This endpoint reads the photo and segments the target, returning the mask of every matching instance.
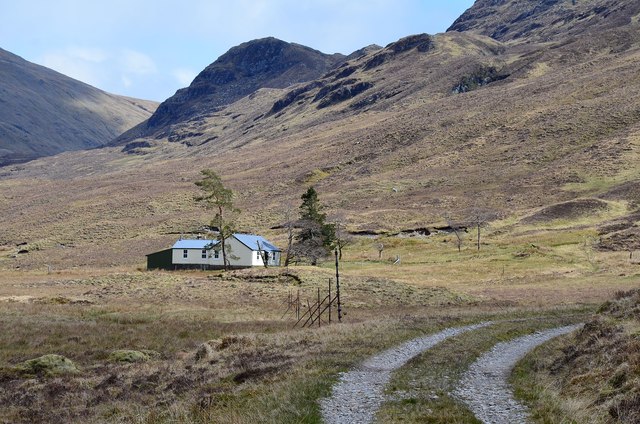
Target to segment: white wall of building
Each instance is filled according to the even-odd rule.
[[[208,251],[205,251],[204,258],[203,257],[203,249],[178,249],[174,248],[172,251],[172,264],[185,264],[183,265],[191,264],[198,265],[200,264],[205,265],[209,263],[208,257]]]
[[[231,238],[228,242],[228,244],[231,248],[231,252],[227,252],[229,258],[229,262],[231,266],[255,266],[255,253],[245,245],[241,243],[235,238]]]
[[[174,247],[172,250],[172,263],[176,265],[194,266],[203,265],[219,267],[224,266],[222,251],[218,245],[215,249],[189,248]],[[226,241],[226,253],[230,266],[235,267],[244,267],[263,266],[264,264],[259,252],[253,250],[233,237]],[[268,266],[279,266],[281,252],[268,252],[269,256]]]
[[[223,266],[222,253],[220,250],[217,254],[218,257],[216,259],[216,250],[212,249],[178,249],[174,248],[172,251],[172,263],[179,265],[202,265]],[[186,251],[186,257],[184,256]]]

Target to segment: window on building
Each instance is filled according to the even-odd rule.
[[[216,250],[214,252],[214,258],[217,259],[219,258],[219,252],[220,251]]]
[[[202,252],[202,258],[205,259],[207,258],[207,253],[206,249],[203,249]]]
[[[185,249],[183,251],[183,258],[188,258],[188,251],[189,250]]]

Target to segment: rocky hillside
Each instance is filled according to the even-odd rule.
[[[111,95],[46,68],[29,62],[0,48],[0,166],[12,163],[21,162],[70,150],[94,148],[105,144],[128,129],[149,117],[157,105],[151,102]]]
[[[315,79],[346,58],[339,54],[329,55],[298,44],[288,43],[271,37],[243,43],[231,49],[206,68],[197,76],[189,87],[177,91],[175,95],[163,102],[149,120],[121,139],[124,140],[158,133],[169,134],[171,125],[207,116],[261,88],[284,88],[294,84]]]
[[[12,202],[0,203],[1,215],[13,217],[11,226],[0,228],[0,244],[31,243],[50,259],[55,246],[84,246],[88,248],[56,251],[68,261],[90,264],[106,260],[98,246],[105,242],[122,255],[114,262],[126,262],[135,248],[151,251],[166,245],[175,235],[192,230],[210,219],[192,200],[200,169],[214,168],[237,194],[243,230],[263,232],[282,223],[285,206],[296,202],[310,184],[317,188],[330,216],[341,216],[350,231],[379,233],[445,225],[447,218],[467,221],[478,211],[491,218],[504,217],[517,226],[575,225],[596,230],[603,249],[639,249],[640,170],[640,25],[635,14],[615,28],[600,25],[607,20],[593,19],[590,36],[575,37],[570,22],[547,42],[535,30],[511,41],[487,37],[478,28],[435,35],[411,35],[381,48],[373,46],[345,59],[317,54],[324,71],[296,83],[286,69],[307,69],[313,66],[281,59],[297,50],[304,58],[311,50],[266,38],[231,50],[204,71],[191,86],[163,104],[152,118],[113,147],[56,158],[56,162],[40,161],[21,169],[7,168],[0,177],[0,188],[9,187]],[[486,14],[486,32],[498,19],[509,20],[511,11],[496,7],[510,3],[477,1],[470,12]],[[574,5],[557,2],[520,19],[531,27],[549,13],[559,13]],[[634,10],[635,2],[598,1],[613,10]],[[247,53],[256,46],[266,46],[276,54]],[[37,263],[39,253],[30,253],[23,262]],[[47,191],[33,191],[34,180]],[[27,204],[30,217],[19,215]]]
[[[578,36],[589,36],[599,32],[619,28],[631,24],[640,12],[640,3],[632,0],[624,0],[616,2],[608,0],[544,0],[540,1],[504,0],[479,0],[452,24],[448,31],[471,32],[491,37],[497,40],[504,41],[544,42]]]

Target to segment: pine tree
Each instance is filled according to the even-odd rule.
[[[301,196],[302,202],[300,209],[300,225],[301,229],[296,238],[296,244],[294,250],[298,256],[307,257],[313,265],[317,265],[317,260],[331,252],[335,243],[335,226],[326,222],[326,214],[324,214],[315,189],[311,187]]]
[[[240,212],[233,204],[233,191],[224,187],[221,179],[212,169],[206,169],[201,171],[203,179],[194,183],[202,190],[203,195],[195,197],[196,201],[204,203],[208,209],[214,209],[216,212],[210,226],[218,228],[218,234],[216,238],[221,248],[224,268],[228,269],[230,265],[228,248],[226,241],[231,238],[235,230],[235,221],[234,216]]]

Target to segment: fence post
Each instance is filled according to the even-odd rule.
[[[329,307],[328,312],[328,322],[331,323],[332,314],[331,313],[332,304],[331,289],[331,283],[332,283],[331,279],[329,279],[328,290]]]
[[[320,294],[320,289],[318,286],[317,291],[317,295],[318,313],[318,325],[320,328],[321,324],[321,313]]]
[[[298,288],[297,292],[296,307],[297,318],[299,321],[300,317],[300,312],[301,308],[300,301],[300,289]]]
[[[341,322],[342,316],[342,314],[340,296],[339,272],[339,266],[338,251],[339,250],[335,249],[335,256],[336,278],[336,291],[337,305],[338,317],[338,321]]]

